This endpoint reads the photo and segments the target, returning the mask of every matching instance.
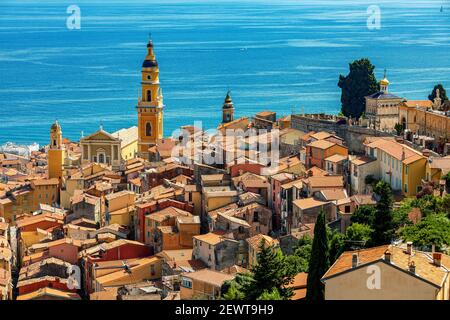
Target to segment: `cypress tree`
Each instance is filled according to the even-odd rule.
[[[312,247],[311,257],[307,281],[307,290],[306,299],[310,301],[320,301],[324,300],[324,286],[321,280],[321,278],[329,268],[329,251],[327,230],[326,227],[325,212],[322,210],[318,216],[317,219],[314,230],[314,237]]]
[[[385,181],[379,181],[376,186],[374,190],[379,199],[376,206],[376,210],[374,219],[372,227],[374,231],[372,240],[374,246],[386,244],[390,243],[394,232],[393,215],[392,209],[393,205],[393,197],[391,187]]]

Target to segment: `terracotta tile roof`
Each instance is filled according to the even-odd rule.
[[[304,272],[300,272],[294,277],[293,282],[287,285],[286,287],[290,288],[299,289],[304,288],[306,293],[307,280],[308,274]],[[297,299],[291,298],[291,300],[295,300]]]
[[[293,200],[293,204],[299,208],[299,209],[304,210],[316,207],[321,206],[329,202],[320,201],[313,198],[306,198],[304,199],[298,199],[294,201]]]
[[[374,161],[375,159],[365,156],[359,156],[351,160],[350,161],[350,162],[357,166],[363,165],[370,162]]]
[[[408,254],[404,248],[397,246],[387,245],[377,247],[356,251],[347,251],[342,254],[325,274],[322,278],[322,280],[352,269],[352,259],[353,253],[358,253],[358,266],[359,266],[378,261],[384,259],[384,254],[388,249],[391,254],[391,264],[409,273],[408,267],[411,262],[414,262],[415,266],[415,276],[420,278],[430,283],[439,288],[442,286],[445,278],[449,276],[449,267],[450,257],[442,253],[442,262],[441,266],[437,266],[433,262],[432,254],[428,252],[423,252],[414,250],[412,255]]]
[[[450,169],[450,156],[448,157],[441,158],[435,157],[429,157],[429,164],[430,168],[435,169]]]
[[[318,166],[313,166],[307,171],[310,176],[325,176],[329,175],[327,171],[317,167]]]
[[[338,187],[342,188],[344,186],[343,177],[341,176],[313,176],[303,180],[312,187],[310,188],[321,188],[321,187],[325,188]]]
[[[322,132],[318,132],[311,135],[311,137],[317,140],[323,140],[332,136],[334,134],[328,133],[330,132],[320,131]]]
[[[373,194],[366,194],[368,195],[362,194],[358,194],[350,197],[353,201],[359,205],[374,205],[376,204],[376,200],[373,198]]]
[[[420,155],[420,153],[411,148],[407,147],[407,146],[392,140],[386,139],[378,139],[367,145],[371,148],[376,148],[381,150],[398,160],[402,160],[403,153],[404,151],[405,160],[413,156]]]
[[[324,149],[322,150],[327,149],[337,144],[326,140],[316,140],[318,141],[314,141],[306,145],[313,148]]]
[[[203,269],[198,271],[186,273],[183,274],[184,277],[189,278],[193,280],[206,283],[217,287],[221,287],[224,282],[230,280],[234,279],[234,276],[224,273],[207,269]]]
[[[384,255],[385,251],[389,248],[389,245],[385,245],[377,247],[356,251],[347,251],[341,254],[341,255],[322,277],[324,279],[348,270],[352,268],[352,261],[353,253],[358,253],[358,257],[359,265],[365,264],[371,262],[381,259]]]
[[[423,156],[418,154],[412,156],[407,158],[408,159],[403,160],[403,163],[408,165],[409,164],[410,164],[422,159],[427,159]]]
[[[220,230],[215,230],[215,231],[207,233],[208,234],[198,235],[194,236],[193,238],[200,241],[213,245],[215,245],[223,241],[225,232]]]
[[[107,286],[110,284],[114,285],[118,280],[119,282],[131,284],[145,279],[143,279],[135,275],[140,273],[138,271],[144,268],[149,268],[149,266],[158,262],[161,258],[154,256],[138,259],[130,263],[130,273],[123,269],[101,276],[95,280],[103,286]]]
[[[326,189],[321,191],[321,193],[325,198],[327,201],[338,200],[347,198],[347,194],[345,190],[346,189],[337,188],[339,189]]]
[[[325,161],[327,161],[335,163],[337,163],[345,160],[349,157],[345,156],[339,154],[335,154],[331,156],[326,158]]]
[[[403,103],[408,107],[416,107],[416,106],[429,108],[432,107],[433,103],[431,100],[408,100]]]
[[[27,294],[17,296],[17,300],[31,300],[39,298],[43,296],[51,296],[53,300],[54,299],[59,300],[81,300],[80,296],[76,293],[68,292],[52,288],[46,287],[47,288],[42,288]]]
[[[259,249],[259,247],[261,243],[262,240],[264,240],[265,246],[272,246],[278,243],[278,241],[277,240],[272,238],[269,236],[261,234],[258,234],[254,236],[246,239],[246,240],[249,245],[250,246],[255,249]]]
[[[168,207],[156,212],[155,212],[145,217],[148,219],[161,222],[169,218],[173,218],[181,216],[189,217],[193,215],[191,213],[181,209],[179,209],[175,207]]]

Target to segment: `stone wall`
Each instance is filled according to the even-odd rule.
[[[342,118],[319,115],[291,115],[291,127],[305,132],[315,131],[318,132],[320,131],[333,132],[338,136],[343,138],[351,153],[364,153],[364,147],[363,142],[366,137],[371,136],[393,136],[390,134],[385,132],[381,132],[374,129],[353,125],[349,125],[347,120]]]

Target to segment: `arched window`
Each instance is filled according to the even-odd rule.
[[[151,102],[152,100],[152,94],[151,90],[147,90],[147,100],[146,98],[147,102]]]
[[[105,157],[104,153],[100,153],[98,157],[99,161],[99,163],[105,163]]]
[[[56,146],[56,139],[54,139],[53,142],[53,146],[57,147]]]
[[[150,122],[147,122],[146,125],[146,136],[152,136],[152,127]]]

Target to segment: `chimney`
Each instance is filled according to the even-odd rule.
[[[415,274],[415,271],[416,267],[414,261],[411,261],[408,266],[410,272]]]
[[[390,251],[388,250],[386,250],[384,254],[384,258],[386,262],[391,263],[391,255],[392,255]]]
[[[409,241],[408,243],[407,241],[407,246],[406,253],[410,255],[412,255],[413,248],[412,247],[413,243]]]
[[[428,149],[423,149],[422,151],[422,155],[426,157],[429,157],[430,155],[430,150]]]
[[[433,262],[436,266],[441,267],[441,263],[442,253],[438,252],[434,252],[433,255]]]
[[[358,264],[358,255],[357,253],[353,253],[352,258],[352,268],[356,268]]]

